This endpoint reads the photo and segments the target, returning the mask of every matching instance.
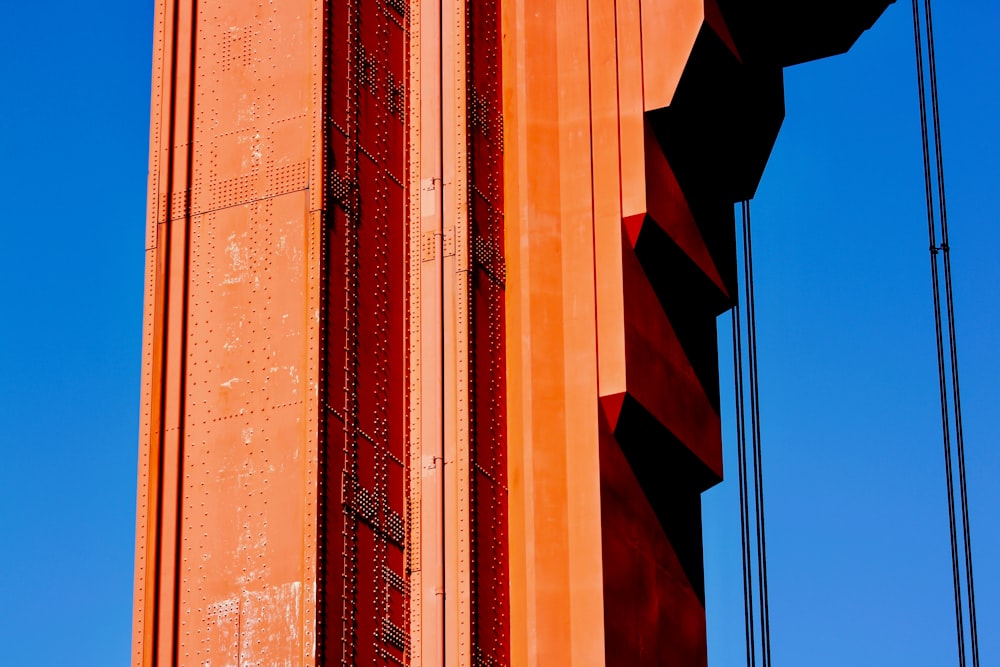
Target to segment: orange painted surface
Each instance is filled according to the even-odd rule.
[[[697,257],[702,248],[688,226],[675,222],[679,188],[663,199],[649,194],[672,185],[661,155],[648,156],[645,112],[669,104],[706,16],[704,1],[615,0],[505,2],[504,89],[508,275],[507,310],[512,665],[601,665],[613,663],[605,632],[606,617],[629,605],[604,579],[602,503],[614,479],[603,477],[598,414],[615,426],[626,394],[661,424],[678,431],[712,470],[722,474],[718,414],[699,384],[633,251],[637,233],[653,213],[668,227],[681,225],[681,236]]]
[[[555,0],[539,2],[512,1],[504,4],[504,70],[506,219],[508,263],[508,425],[512,665],[603,665],[603,615],[601,577],[597,418],[597,383],[592,189],[588,25],[587,3],[574,0]]]
[[[732,294],[727,202],[701,172],[699,145],[661,132],[704,128],[702,84],[683,76],[694,49],[710,55],[697,75],[713,81],[721,62],[736,84],[749,86],[737,46],[717,0],[286,0],[280,3],[158,1],[155,26],[135,590],[134,665],[229,665],[405,664],[432,667],[705,664],[699,493],[723,474],[713,322]],[[729,166],[751,172],[764,161],[757,155]]]
[[[320,170],[318,88],[321,48],[312,47],[322,27],[321,3],[310,0],[264,5],[216,1],[180,4],[179,16],[172,16],[173,3],[160,2],[157,9],[151,154],[149,271],[144,352],[144,426],[141,438],[134,665],[311,664],[314,651],[317,490],[318,277],[320,192],[309,186]]]
[[[620,83],[621,74],[631,75],[634,83],[641,79],[641,71],[633,71],[626,65],[620,74],[616,10],[630,4],[622,0],[594,0],[591,4],[590,30],[591,70],[591,102],[593,117],[593,171],[596,310],[603,315],[597,318],[598,374],[600,395],[621,392],[625,385],[624,366],[616,361],[625,355],[624,331],[619,325],[625,318],[623,295],[620,272],[615,269],[621,259],[621,222],[623,218],[623,204],[629,187],[635,188],[635,183],[624,183],[620,174],[627,161],[636,159],[640,170],[642,166],[642,153],[640,145],[636,155],[628,155],[622,144],[621,128],[628,126],[619,96],[629,85]],[[636,100],[634,111],[642,123],[640,101]],[[635,176],[643,186],[640,172]]]
[[[644,105],[646,111],[665,107],[670,104],[698,34],[705,20],[705,0],[639,0],[641,7],[641,41],[642,45]]]
[[[616,0],[616,38],[617,56],[619,129],[621,158],[619,164],[621,175],[619,182],[622,189],[622,214],[624,218],[643,214],[645,210],[646,191],[644,170],[643,115],[645,111],[643,93],[642,25],[639,0]]]
[[[755,184],[781,117],[725,107],[718,84],[752,91],[775,105],[780,96],[767,82],[781,79],[779,61],[758,61],[746,68],[726,16],[744,17],[754,11],[724,13],[717,0],[509,0],[503,4],[504,48],[505,178],[508,286],[506,296],[512,665],[703,665],[707,662],[699,494],[723,475],[715,317],[730,305],[733,293],[732,187],[714,165],[723,163],[741,183]],[[720,138],[737,116],[743,144],[734,147]]]
[[[468,164],[466,4],[465,0],[444,0],[441,4],[442,19],[441,60],[442,64],[441,103],[443,197],[442,220],[443,374],[444,563],[445,667],[473,667],[471,601],[471,510],[469,358],[470,335],[469,322],[470,296],[469,274],[470,256]]]
[[[443,237],[442,215],[441,76],[441,8],[437,3],[423,2],[411,8],[410,48],[410,240],[410,384],[409,395],[411,471],[420,471],[410,479],[410,545],[408,555],[411,571],[410,664],[415,667],[422,665],[442,665],[444,658],[444,556],[442,535],[444,528],[443,434],[441,376],[442,360],[442,259]]]

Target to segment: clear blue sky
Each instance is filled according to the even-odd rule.
[[[908,3],[900,0],[847,56],[794,68],[786,74],[788,116],[754,206],[763,425],[768,506],[773,651],[776,665],[955,665],[954,634],[912,43]],[[0,346],[0,665],[112,666],[128,664],[130,629],[152,3],[120,0],[92,4],[55,0],[44,3],[10,2],[4,6],[0,52],[0,295],[4,310]],[[997,406],[1000,402],[999,228],[992,196],[1000,179],[1000,39],[1000,6],[993,0],[963,0],[935,5],[975,548],[983,664],[1000,663],[1000,526],[995,518],[1000,502]],[[706,495],[705,532],[711,666],[734,667],[742,662],[742,613],[734,463],[729,480]],[[730,369],[723,365],[724,419],[731,424]]]

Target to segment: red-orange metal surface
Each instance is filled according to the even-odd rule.
[[[146,379],[147,429],[142,441],[136,595],[136,664],[313,664],[333,661],[472,665],[487,654],[506,664],[505,526],[502,285],[484,290],[473,271],[502,271],[502,212],[481,221],[497,250],[473,259],[468,152],[493,122],[492,148],[478,167],[476,197],[488,192],[494,206],[502,206],[497,4],[476,7],[475,32],[493,45],[476,53],[481,90],[471,90],[465,1],[410,3],[377,0],[299,1],[277,7],[205,0],[162,4],[157,15],[157,39],[163,41],[154,92]],[[478,320],[484,330],[483,372],[474,371],[472,330]],[[473,377],[484,409],[473,412]]]
[[[850,9],[812,46],[726,0],[295,0],[259,4],[228,0],[159,0],[155,26],[135,591],[134,666],[187,665],[704,665],[706,660],[699,493],[722,476],[714,320],[734,294],[731,200],[752,191],[781,120],[780,65],[843,47],[871,22],[873,7]],[[718,82],[745,96],[758,91],[769,102],[739,110]],[[798,17],[803,26],[822,33],[824,24]],[[769,16],[783,11],[778,0],[765,4]]]
[[[403,7],[373,0],[340,0],[325,4],[330,28],[326,67],[326,207],[324,218],[324,306],[321,314],[324,356],[321,392],[326,416],[322,435],[321,477],[324,487],[321,592],[322,600],[320,664],[392,665],[405,661],[410,607],[407,556],[407,479],[409,475],[407,395],[408,264],[407,137],[408,16]]]
[[[514,1],[503,4],[504,36],[505,199],[508,274],[507,293],[508,426],[511,606],[511,663],[519,665],[601,665],[604,653],[600,541],[600,498],[597,431],[597,386],[591,150],[591,126],[587,3],[575,0]]]
[[[727,10],[714,0],[509,0],[503,4],[504,36],[505,191],[507,238],[507,354],[512,664],[705,665],[706,659],[699,493],[722,477],[715,317],[727,307],[734,292],[732,202],[752,193],[780,121],[780,65],[774,60],[744,64],[739,47],[753,40],[742,24],[732,32],[729,17],[744,20],[754,9]],[[726,90],[761,102],[749,110],[728,99]],[[759,3],[778,13],[777,3]]]
[[[468,3],[468,76],[467,113],[469,157],[470,334],[469,419],[471,590],[471,636],[473,664],[509,665],[509,581],[508,576],[506,370],[505,288],[506,284],[503,165],[503,138],[500,0],[479,0]]]
[[[466,4],[464,0],[442,0],[441,72],[442,130],[442,224],[443,364],[443,383],[444,545],[445,647],[444,664],[448,667],[470,667],[472,658],[471,633],[471,585],[469,419],[469,338],[468,155],[466,119],[467,73]]]
[[[162,3],[157,8],[151,155],[149,271],[145,337],[144,426],[141,446],[134,665],[201,664],[311,664],[314,649],[318,347],[315,317],[319,219],[310,213],[322,200],[308,193],[310,173],[316,173],[319,130],[313,92],[320,74],[313,42],[322,25],[319,2],[304,0],[273,6],[204,0],[200,2]]]
[[[410,489],[408,565],[411,571],[410,650],[410,665],[442,665],[444,658],[444,554],[443,550],[444,504],[442,397],[442,264],[443,229],[442,222],[441,68],[441,6],[435,2],[419,2],[410,5],[410,192],[410,323],[409,327],[410,355],[409,411],[410,419]]]
[[[638,0],[640,6],[644,111],[665,107],[670,104],[694,44],[705,18],[705,0]]]

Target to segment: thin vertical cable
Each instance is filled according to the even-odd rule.
[[[941,229],[941,252],[944,270],[946,311],[948,331],[957,460],[959,472],[960,506],[962,518],[962,531],[966,570],[966,586],[973,667],[979,667],[979,658],[970,525],[968,503],[963,425],[961,405],[957,344],[953,295],[943,153],[942,145],[932,13],[930,0],[924,2],[931,99],[931,116],[933,126],[939,213]]]
[[[756,631],[753,610],[753,580],[750,531],[746,447],[745,409],[742,337],[740,321],[741,314],[738,301],[734,306],[731,315],[732,330],[735,396],[735,408],[737,439],[741,542],[741,558],[742,564],[746,654],[748,667],[756,667],[755,635]]]
[[[920,109],[921,134],[933,298],[940,401],[948,504],[950,541],[958,650],[960,667],[966,666],[966,645],[962,603],[960,564],[957,540],[957,526],[947,382],[938,256],[941,251],[948,252],[947,240],[939,247],[937,243],[933,196],[934,192],[932,177],[922,30],[920,26],[919,0],[912,0],[915,51]],[[937,111],[936,72],[932,57],[930,66],[933,102],[932,111],[934,126],[940,212],[944,218],[946,212],[943,188],[943,164],[940,151],[940,129]],[[954,346],[953,316],[949,315],[950,343],[954,386],[957,398],[957,359]],[[950,292],[950,261],[945,261],[948,270],[947,293],[949,313],[953,313]],[[967,567],[970,563],[971,549],[966,532],[965,538]],[[959,456],[960,472],[964,478],[964,447]],[[974,665],[978,667],[978,640],[973,642],[974,652]],[[970,622],[974,617],[974,603],[970,598]],[[963,518],[967,516],[963,492],[962,503]],[[926,6],[925,18],[930,19],[930,8]],[[971,567],[966,580],[971,584]],[[929,49],[934,48],[929,34]],[[946,229],[945,219],[942,229]]]
[[[771,655],[768,582],[760,409],[753,260],[752,255],[751,218],[749,200],[741,203],[742,260],[743,268],[744,308],[740,309],[739,298],[734,306],[732,315],[737,443],[739,466],[741,537],[744,585],[744,607],[746,627],[746,650],[748,667],[756,667],[758,640],[761,666],[770,667]],[[750,448],[747,447],[747,393],[749,397],[750,424],[749,428]],[[741,310],[746,322],[746,341],[744,346],[741,324]],[[752,489],[753,520],[751,524],[751,485]],[[748,372],[744,373],[744,360],[748,365]],[[757,591],[756,601],[754,594],[755,579]]]
[[[754,507],[759,585],[762,665],[767,667],[771,665],[768,582],[762,459],[757,348],[754,281],[752,249],[750,203],[745,200],[742,205],[744,265],[744,284],[747,330],[747,355],[749,363],[749,378],[751,423],[751,446],[754,483]]]

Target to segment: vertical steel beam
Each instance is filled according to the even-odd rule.
[[[442,665],[445,657],[444,500],[443,399],[442,377],[443,357],[443,272],[442,261],[443,239],[441,89],[441,0],[420,0],[411,4],[410,63],[410,195],[411,201],[410,242],[410,394],[409,398],[411,471],[420,471],[411,481],[411,513],[410,534],[411,588],[410,665]]]
[[[150,667],[154,660],[159,560],[160,500],[159,496],[161,460],[158,440],[162,425],[163,332],[165,285],[162,279],[164,254],[159,245],[161,177],[170,147],[170,112],[174,106],[170,86],[175,41],[173,37],[173,3],[168,0],[160,0],[155,7],[149,168],[146,251],[146,268],[143,327],[142,392],[138,481],[133,626],[133,667]]]
[[[137,523],[134,666],[267,662],[312,666],[315,657],[319,421],[318,412],[320,234],[323,184],[321,110],[324,6],[321,0],[300,0],[278,7],[210,0],[160,1],[155,20],[142,408]]]
[[[504,44],[505,178],[509,276],[507,297],[511,596],[511,662],[520,665],[603,665],[603,616],[601,576],[595,305],[589,57],[587,3],[575,0],[511,1],[504,4]]]
[[[469,246],[467,100],[467,56],[466,33],[467,10],[465,0],[443,0],[441,46],[442,80],[443,212],[443,239],[444,371],[443,376],[444,408],[445,518],[444,532],[445,558],[446,640],[445,665],[449,667],[471,667],[472,653],[471,628],[471,568],[469,394],[469,271],[470,267]]]

